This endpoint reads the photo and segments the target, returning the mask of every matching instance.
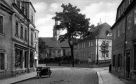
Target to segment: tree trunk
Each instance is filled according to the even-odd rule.
[[[72,62],[72,67],[74,67],[74,51],[73,53],[74,49],[73,51],[73,45],[69,48],[71,48],[71,52]]]
[[[73,44],[70,43],[70,41],[68,41],[71,51],[72,63],[72,67],[74,67],[74,48]]]

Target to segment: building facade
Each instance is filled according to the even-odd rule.
[[[74,54],[75,58],[75,59],[79,60],[81,62],[86,63],[90,62],[88,63],[98,63],[109,62],[111,59],[111,52],[112,46],[111,33],[110,26],[106,23],[99,25],[99,32],[97,36],[94,37],[96,38],[91,38],[89,37],[82,40],[78,42],[75,51],[74,49],[75,55]],[[96,30],[98,30],[98,26],[94,28],[93,31]],[[108,34],[105,33],[108,32]]]
[[[136,33],[135,35],[136,31],[135,27],[136,25],[136,1],[134,0],[122,0],[122,1],[117,10],[116,22],[115,23],[112,27],[113,37],[113,44],[112,53],[113,51],[112,58],[112,72],[116,72],[117,73],[121,76],[126,78],[135,79],[136,79],[136,45],[135,47],[136,39],[135,41],[136,37]]]
[[[3,77],[3,75],[6,77],[27,72],[33,71],[35,67],[34,61],[36,49],[35,48],[35,39],[39,38],[38,37],[34,37],[35,33],[36,30],[34,20],[35,22],[35,12],[36,12],[32,4],[29,0],[1,0],[0,3],[0,22],[1,28],[0,26],[0,31],[2,31],[0,35],[0,42],[4,44],[0,44],[0,51],[1,55],[0,56],[0,60],[2,60],[4,61],[1,61],[0,66],[5,66],[3,69],[1,75],[0,73],[0,77]]]

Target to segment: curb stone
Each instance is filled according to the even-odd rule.
[[[101,75],[100,72],[97,72],[99,83],[99,84],[103,84],[103,80]]]
[[[35,78],[37,77],[35,76],[33,77],[28,78],[21,80],[12,82],[9,84],[15,84],[21,82],[28,80]]]

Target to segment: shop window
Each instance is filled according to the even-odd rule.
[[[4,70],[5,68],[5,62],[4,59],[5,61],[4,53],[0,53],[0,70]]]
[[[3,34],[3,16],[0,16],[0,33]]]
[[[34,57],[33,52],[30,52],[30,67],[33,67],[34,59]]]
[[[23,51],[19,49],[16,48],[15,51],[15,67],[18,68],[22,68],[22,59]]]

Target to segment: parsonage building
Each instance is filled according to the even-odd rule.
[[[90,32],[92,32],[94,36],[92,38],[92,35],[91,35],[88,37],[84,39],[78,41],[75,49],[74,50],[74,56],[76,57],[73,57],[83,63],[101,63],[110,62],[111,58],[112,50],[112,41],[111,36],[112,38],[111,28],[110,30],[111,26],[109,24],[105,23],[101,24],[100,24],[92,28],[91,28]],[[95,36],[94,33],[97,33]]]

